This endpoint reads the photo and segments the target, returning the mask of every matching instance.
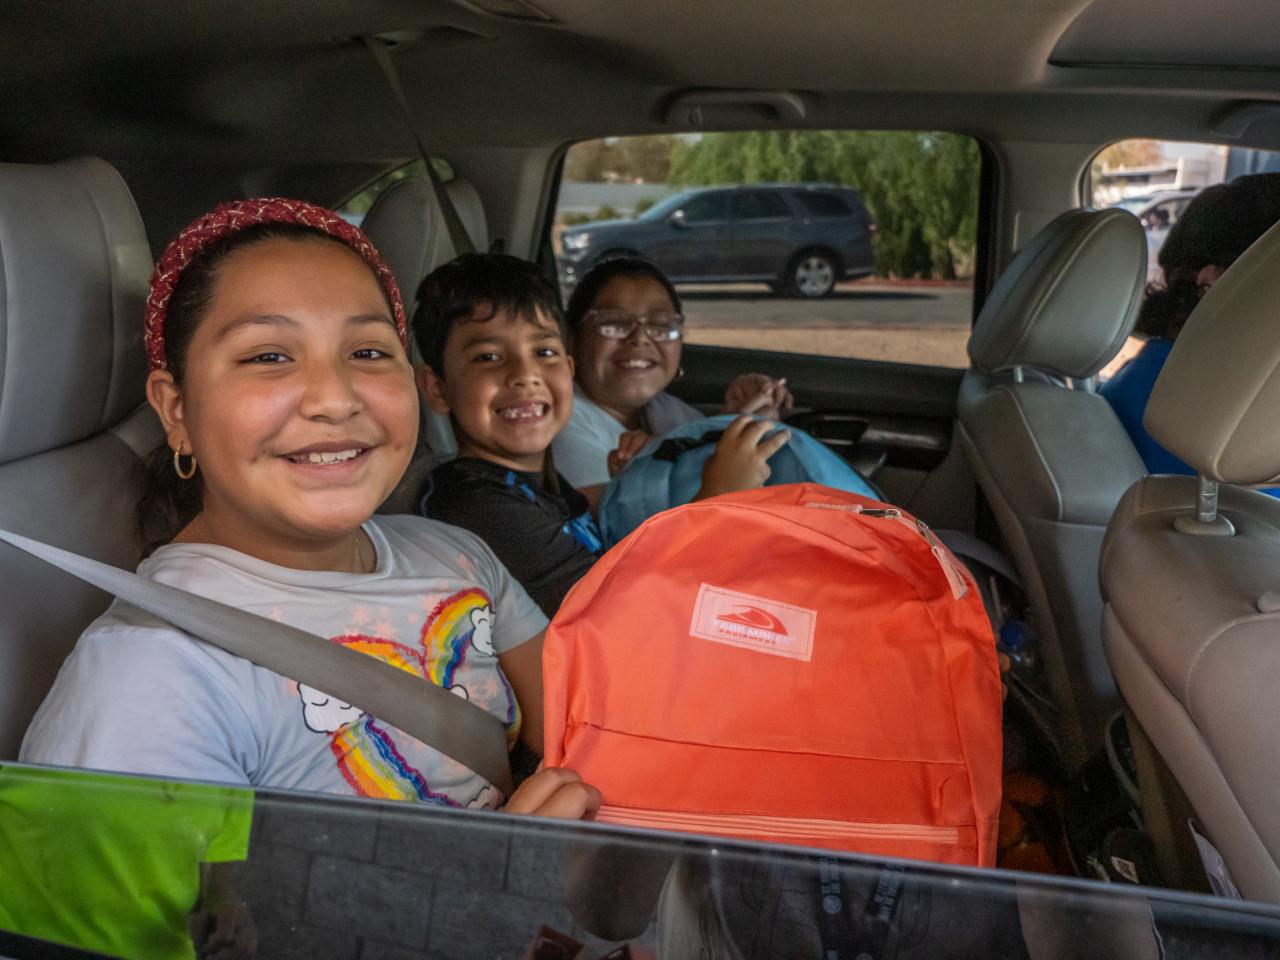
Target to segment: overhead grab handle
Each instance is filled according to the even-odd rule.
[[[1255,126],[1280,127],[1280,105],[1273,102],[1255,102],[1241,102],[1225,110],[1214,119],[1212,129],[1215,134],[1228,139],[1241,139]]]
[[[745,118],[763,119],[792,124],[803,122],[806,116],[806,104],[798,94],[786,91],[715,89],[692,90],[674,96],[666,106],[664,121],[669,125],[697,129]]]

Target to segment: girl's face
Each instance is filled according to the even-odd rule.
[[[203,510],[196,522],[203,538],[267,559],[284,551],[330,547],[350,537],[396,487],[413,453],[418,427],[418,402],[412,370],[378,281],[357,253],[334,241],[272,238],[235,251],[222,262],[215,277],[210,304],[191,341],[181,389],[164,373],[152,374],[153,381],[168,378],[170,387],[149,383],[151,399],[163,418],[171,445],[196,454],[204,482]]]
[[[589,398],[627,425],[645,405],[674,379],[680,363],[681,340],[655,343],[639,324],[625,340],[608,339],[602,335],[589,315],[577,331],[575,345],[578,383]],[[592,310],[621,310],[638,317],[675,313],[675,307],[662,284],[650,278],[618,277],[605,285],[592,303]]]

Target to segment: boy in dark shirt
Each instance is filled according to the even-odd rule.
[[[545,613],[553,616],[567,592],[601,555],[602,541],[586,500],[553,469],[549,446],[572,414],[573,362],[566,349],[564,323],[553,288],[532,263],[505,255],[470,254],[438,268],[423,280],[413,321],[414,335],[426,364],[418,371],[418,381],[432,409],[451,418],[459,448],[457,458],[434,469],[420,504],[424,515],[468,529],[482,537]]]

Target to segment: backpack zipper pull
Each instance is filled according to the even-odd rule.
[[[857,512],[865,516],[896,520],[914,529],[927,543],[948,582],[954,598],[958,600],[967,595],[970,589],[970,582],[956,559],[942,544],[924,522],[918,519],[912,520],[903,515],[901,511],[895,508],[861,508]]]
[[[960,599],[968,594],[971,582],[957,559],[936,537],[931,530],[923,521],[916,519],[915,524],[921,534],[929,544],[932,552],[940,565],[948,581],[955,599]]]

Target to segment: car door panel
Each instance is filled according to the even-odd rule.
[[[670,387],[673,393],[709,412],[719,412],[728,383],[744,372],[759,371],[786,378],[797,400],[795,424],[820,438],[873,480],[888,500],[915,513],[931,525],[972,531],[977,493],[974,478],[953,435],[957,395],[963,370],[959,369],[734,348],[686,345],[681,361],[686,375]]]

